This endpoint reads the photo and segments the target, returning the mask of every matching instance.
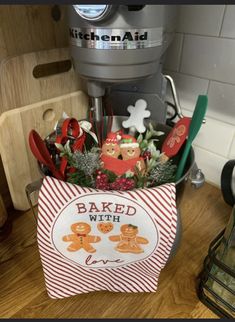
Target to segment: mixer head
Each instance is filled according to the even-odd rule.
[[[172,5],[139,5],[135,6],[127,5],[71,5],[69,8],[69,26],[71,54],[73,63],[75,69],[81,76],[87,80],[87,88],[88,94],[93,100],[92,106],[95,113],[95,118],[98,123],[102,117],[102,98],[105,94],[107,89],[115,85],[145,80],[151,77],[160,78],[153,75],[161,74],[161,68],[162,58],[166,50],[173,38],[175,29],[177,14],[176,6]],[[158,92],[162,92],[161,87]]]

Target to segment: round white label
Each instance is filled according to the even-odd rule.
[[[126,265],[146,259],[152,254],[157,247],[159,238],[157,226],[155,222],[147,211],[141,204],[130,198],[112,193],[105,193],[92,193],[84,195],[70,202],[58,215],[55,219],[51,232],[51,238],[55,249],[64,257],[77,264],[87,268],[113,268]]]

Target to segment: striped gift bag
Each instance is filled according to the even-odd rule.
[[[114,292],[153,292],[157,290],[159,274],[167,262],[176,234],[177,216],[174,184],[166,184],[155,188],[126,191],[104,191],[83,187],[60,181],[51,177],[45,177],[39,195],[37,237],[48,295],[52,298],[62,298],[88,292],[106,290]]]

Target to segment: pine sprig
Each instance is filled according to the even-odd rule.
[[[95,188],[95,179],[94,181],[93,176],[87,176],[81,171],[76,171],[75,173],[69,174],[68,173],[68,177],[67,181],[74,184],[85,187],[90,187]]]
[[[60,144],[56,144],[56,147],[61,151],[60,156],[66,158],[69,166],[76,169],[76,172],[68,175],[68,182],[81,185],[82,186],[95,187],[95,180],[94,173],[101,167],[100,160],[100,148],[94,147],[89,151],[84,150],[83,152],[79,151],[72,152],[71,147],[70,149],[69,140],[64,146]]]
[[[177,166],[172,164],[172,160],[168,160],[167,162],[163,163],[159,161],[155,163],[157,164],[155,166],[149,173],[148,178],[148,182],[147,186],[150,187],[156,186],[167,183],[176,181],[175,180],[175,175]]]
[[[94,172],[100,168],[100,154],[92,151],[87,152],[87,151],[82,152],[80,151],[75,151],[72,157],[72,166],[79,170],[84,172],[84,174],[88,176],[92,176]]]

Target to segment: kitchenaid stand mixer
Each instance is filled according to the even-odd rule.
[[[168,82],[172,92],[176,110],[178,117],[183,118],[172,77],[162,74],[162,65],[166,50],[173,39],[177,16],[176,6],[170,5],[145,5],[139,6],[117,5],[70,5],[68,9],[71,59],[75,70],[87,83],[87,92],[91,100],[90,109],[91,118],[101,146],[103,137],[98,135],[102,130],[103,119],[110,114],[114,114],[112,131],[118,130],[116,119],[122,119],[128,116],[127,106],[135,104],[137,100],[141,99],[145,100],[151,115],[149,121],[162,126],[162,130],[170,131],[166,124],[167,114],[166,91]],[[198,177],[198,170],[195,163],[193,150],[192,148],[187,168],[181,179],[176,184],[176,198],[180,201],[186,178],[190,178],[193,186],[200,187],[204,182],[204,177],[202,173]],[[41,181],[26,186],[26,192],[30,206],[34,213],[32,202],[30,197],[33,192],[40,189]],[[179,209],[178,211],[177,233],[171,253],[172,256],[178,247],[181,234],[181,223]],[[111,106],[111,110],[107,106]]]
[[[174,101],[178,103],[177,97],[172,79],[162,74],[162,63],[165,52],[173,38],[176,24],[177,14],[176,6],[170,5],[140,5],[136,6],[120,5],[74,5],[69,7],[69,26],[71,55],[74,67],[81,77],[87,79],[87,92],[91,99],[91,108],[94,113],[94,120],[98,129],[103,116],[104,100],[112,107],[114,115],[127,115],[126,107],[130,104],[134,104],[137,99],[141,98],[145,100],[151,113],[151,119],[157,122],[166,124],[166,94],[167,80],[173,88]],[[179,106],[177,103],[178,116],[182,116]]]

